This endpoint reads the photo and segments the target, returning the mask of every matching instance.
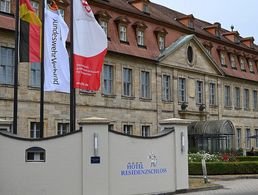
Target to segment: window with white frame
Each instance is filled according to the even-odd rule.
[[[248,110],[249,108],[249,89],[244,89],[243,100],[244,101],[243,104],[245,110]]]
[[[40,138],[40,123],[38,122],[31,122],[30,125],[30,138],[36,139]]]
[[[225,85],[224,88],[224,106],[226,107],[230,107],[231,105],[231,97],[230,86],[229,85]]]
[[[4,47],[0,47],[0,83],[3,84],[13,84],[14,82],[14,49],[12,48]]]
[[[38,147],[33,147],[26,149],[25,154],[26,152],[25,157],[26,158],[25,161],[28,162],[45,162],[46,159],[44,158],[46,158],[45,149]]]
[[[39,15],[39,3],[35,1],[30,1],[33,8],[36,14]]]
[[[212,106],[216,105],[216,84],[214,83],[210,83],[209,92],[209,104]]]
[[[239,109],[240,107],[240,88],[239,87],[235,87],[235,101],[234,105],[236,109]]]
[[[11,3],[10,2],[12,1],[8,0],[0,0],[0,11],[3,12],[10,13],[11,12],[10,7],[11,9]]]
[[[132,96],[132,69],[127,68],[123,68],[123,95],[126,96]]]
[[[240,57],[240,66],[241,70],[245,70],[245,61],[243,57]]]
[[[162,87],[163,101],[171,101],[171,79],[170,75],[163,75],[162,78]]]
[[[158,36],[159,50],[161,50],[161,51],[165,49],[165,36],[160,36],[162,35]]]
[[[40,70],[41,66],[40,63],[31,63],[30,76],[30,86],[33,87],[40,87],[41,76],[41,72]]]
[[[179,78],[178,83],[178,92],[179,96],[178,99],[179,97],[179,102],[186,102],[186,79],[184,78]]]
[[[146,126],[142,126],[142,136],[145,137],[146,137],[150,136],[150,126],[148,126],[144,125]]]
[[[232,68],[236,68],[236,60],[234,55],[232,54],[230,54],[230,60],[231,66]]]
[[[246,139],[245,141],[247,142],[245,143],[246,149],[250,149],[251,147],[251,138],[250,140],[251,133],[250,129],[246,129],[246,137],[245,135]]]
[[[120,41],[127,42],[127,30],[126,26],[120,24],[119,27],[119,35]]]
[[[146,71],[141,71],[141,97],[144,98],[149,99],[150,97],[150,73]]]
[[[224,52],[222,50],[220,53],[220,60],[222,65],[226,65],[225,56]]]
[[[258,101],[257,96],[257,90],[253,90],[253,110],[258,110],[258,106],[257,101]]]
[[[103,93],[106,95],[112,95],[113,91],[113,66],[108,65],[104,65],[104,80]]]
[[[255,129],[255,133],[256,137],[255,140],[256,144],[256,148],[258,148],[258,129]]]
[[[196,103],[198,104],[202,104],[203,102],[203,81],[197,81],[196,84]]]
[[[57,135],[61,135],[66,134],[69,132],[70,128],[70,127],[69,123],[58,123],[57,126]]]
[[[144,46],[144,31],[140,30],[137,30],[137,44],[140,46]]]
[[[131,135],[133,132],[133,126],[131,125],[124,125],[123,128],[124,134]]]
[[[99,23],[102,28],[104,31],[107,36],[108,34],[108,22],[105,20],[100,20]]]
[[[253,73],[254,71],[253,61],[251,60],[250,59],[248,63],[249,65],[249,71]]]
[[[237,149],[241,148],[241,128],[237,128],[236,131],[237,129],[237,141],[236,139],[237,143]]]

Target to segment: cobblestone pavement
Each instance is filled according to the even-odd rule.
[[[184,193],[182,194],[191,195],[258,195],[258,179],[240,179],[236,180],[224,181],[219,181],[213,182],[224,186],[224,188],[222,189],[206,191],[200,191],[196,192]]]

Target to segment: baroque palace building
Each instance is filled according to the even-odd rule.
[[[236,148],[258,148],[258,139],[251,139],[250,136],[258,135],[258,102],[257,98],[258,84],[258,46],[254,44],[254,37],[242,37],[233,27],[229,30],[223,29],[219,22],[211,23],[196,18],[192,15],[186,15],[154,3],[148,0],[89,0],[88,2],[93,10],[97,20],[107,34],[108,40],[108,52],[103,67],[101,88],[98,92],[84,91],[76,91],[76,113],[77,121],[83,118],[92,116],[108,118],[111,122],[110,129],[129,134],[147,136],[155,134],[160,130],[159,124],[161,120],[169,118],[181,118],[204,123],[197,123],[203,126],[206,121],[218,121],[217,125],[225,125],[219,121],[229,121],[234,135],[231,145]],[[15,42],[15,0],[1,0],[0,28],[0,111],[1,129],[11,130],[13,111],[14,52]],[[18,135],[26,137],[39,138],[40,64],[19,63],[18,108]],[[63,134],[69,131],[70,94],[45,91],[45,110],[44,137]],[[70,22],[70,1],[64,0],[59,5],[61,13],[69,25]],[[30,1],[38,14],[41,15],[41,1],[37,0]],[[208,145],[202,141],[201,145]],[[69,39],[66,45],[70,45]],[[81,128],[77,123],[77,129]]]

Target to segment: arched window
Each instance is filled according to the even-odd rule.
[[[27,149],[26,148],[25,157],[25,161],[28,162],[45,162],[46,158],[45,149],[38,147],[32,147]]]

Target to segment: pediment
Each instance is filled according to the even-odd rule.
[[[169,47],[164,50],[158,58],[159,64],[161,65],[170,66],[176,68],[183,69],[187,69],[193,71],[211,75],[223,75],[222,71],[213,59],[212,57],[200,42],[195,35],[187,35],[180,38]],[[192,59],[191,57],[189,61],[188,53],[190,49],[188,48],[191,47],[192,53]]]

